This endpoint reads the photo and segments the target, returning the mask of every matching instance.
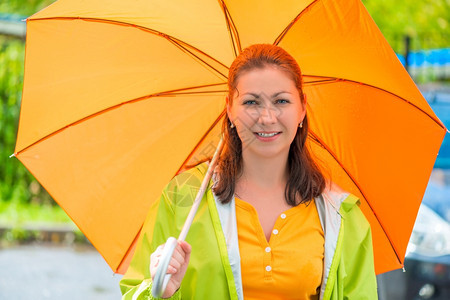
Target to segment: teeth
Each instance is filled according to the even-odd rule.
[[[262,137],[271,137],[276,135],[277,134],[279,133],[267,133],[269,134],[264,133],[260,133],[258,132],[257,134]]]

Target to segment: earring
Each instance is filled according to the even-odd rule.
[[[235,126],[231,121],[230,124],[230,128],[234,128]]]
[[[299,125],[298,127],[301,128],[303,127],[303,120]]]

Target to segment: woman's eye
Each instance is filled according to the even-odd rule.
[[[257,104],[255,100],[246,100],[242,103],[245,105],[252,105]]]
[[[284,104],[285,103],[289,103],[289,100],[285,99],[278,99],[277,98],[276,103],[280,103]]]

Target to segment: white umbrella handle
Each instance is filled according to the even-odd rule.
[[[153,281],[152,288],[152,293],[153,297],[157,298],[161,298],[164,292],[171,277],[171,274],[166,274],[173,253],[177,245],[177,240],[173,237],[169,237],[164,246],[158,265]]]
[[[167,274],[168,267],[174,251],[177,245],[177,240],[173,237],[169,237],[164,246],[153,281],[152,288],[152,295],[156,298],[161,298],[167,286],[172,274]],[[199,190],[185,222],[178,238],[179,241],[184,241],[191,226],[196,213],[213,173],[219,155],[222,149],[223,139],[221,138],[215,152]]]

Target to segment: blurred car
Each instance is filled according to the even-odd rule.
[[[405,261],[406,289],[406,294],[405,299],[450,299],[450,193],[450,186],[440,183],[430,182],[428,186],[420,208],[407,250]]]

